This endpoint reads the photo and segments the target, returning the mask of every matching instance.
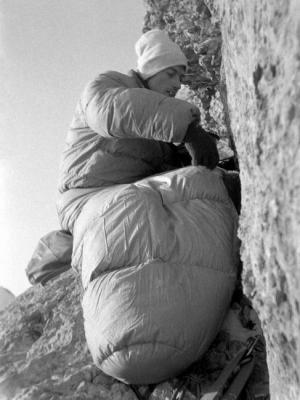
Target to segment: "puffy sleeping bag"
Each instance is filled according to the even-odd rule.
[[[237,214],[223,183],[221,171],[216,168],[213,172],[201,166],[184,168],[140,180],[135,183],[118,185],[92,192],[74,223],[73,234],[74,239],[73,266],[81,271],[84,288],[83,308],[86,339],[95,364],[106,373],[126,383],[145,384],[158,382],[177,375],[202,356],[216,336],[228,309],[235,284],[237,260],[237,242],[236,238]]]

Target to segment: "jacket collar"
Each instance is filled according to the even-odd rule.
[[[148,90],[148,86],[145,80],[142,79],[138,72],[132,69],[131,69],[128,74],[130,76],[137,82],[138,86],[142,88],[147,88]]]

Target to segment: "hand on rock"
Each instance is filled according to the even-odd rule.
[[[189,127],[185,139],[185,145],[192,159],[192,166],[201,165],[205,166],[210,169],[214,169],[219,161],[219,156],[216,144],[216,139],[212,135],[207,132],[196,123],[192,123]]]

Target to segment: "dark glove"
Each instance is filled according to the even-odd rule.
[[[185,145],[192,159],[192,166],[201,165],[205,166],[210,169],[214,169],[219,161],[219,156],[216,144],[216,135],[211,134],[203,129],[196,123],[190,124],[185,137]]]

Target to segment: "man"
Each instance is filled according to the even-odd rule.
[[[72,233],[74,240],[72,266],[81,274],[84,291],[83,304],[86,338],[95,363],[106,373],[122,381],[132,383],[149,383],[158,382],[180,373],[203,354],[216,335],[228,308],[236,280],[237,250],[236,235],[237,215],[222,180],[222,173],[215,168],[219,159],[214,139],[199,127],[199,110],[192,104],[175,98],[187,65],[186,58],[178,46],[162,31],[156,29],[143,34],[136,44],[137,70],[126,75],[113,71],[104,72],[86,86],[78,103],[67,137],[60,170],[58,210],[62,228]],[[185,143],[193,166],[184,168],[176,147],[177,143]]]

